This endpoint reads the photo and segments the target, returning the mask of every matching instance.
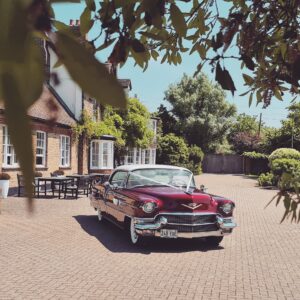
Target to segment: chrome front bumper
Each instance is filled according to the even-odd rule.
[[[213,236],[224,236],[230,234],[237,225],[232,217],[228,218],[224,218],[219,215],[216,215],[216,223],[192,224],[185,224],[185,226],[189,226],[191,227],[195,226],[208,225],[217,225],[217,230],[209,231],[203,231],[183,232],[177,231],[177,238],[199,238]],[[136,233],[143,236],[150,236],[161,237],[160,230],[164,228],[168,223],[167,217],[160,216],[162,217],[157,217],[152,219],[150,218],[135,218],[134,220]],[[179,226],[183,224],[177,224]]]

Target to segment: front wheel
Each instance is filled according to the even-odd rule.
[[[210,236],[212,237],[207,237],[206,240],[209,246],[215,247],[219,246],[219,245],[223,239],[223,236]]]
[[[128,223],[127,229],[128,233],[129,241],[134,245],[138,245],[142,244],[143,240],[143,237],[138,235],[135,230],[134,223],[134,221],[132,217]]]

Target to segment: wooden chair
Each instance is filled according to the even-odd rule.
[[[83,176],[77,179],[76,179],[71,183],[66,184],[64,190],[65,196],[64,196],[66,199],[68,193],[69,194],[70,194],[77,199],[79,194],[82,194],[88,196],[91,188],[91,184],[90,177],[88,176]]]
[[[21,195],[21,189],[24,189],[25,192],[25,183],[24,176],[20,174],[17,174],[18,188],[18,197],[22,196]],[[34,191],[34,195],[36,195],[39,188],[40,187],[37,181],[36,181],[32,183],[33,185]]]

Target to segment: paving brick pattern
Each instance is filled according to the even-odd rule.
[[[106,222],[102,225],[98,224],[95,214],[86,198],[78,200],[59,200],[41,199],[36,201],[36,211],[32,217],[27,214],[24,198],[10,198],[2,201],[2,213],[0,217],[0,299],[164,299],[300,299],[299,285],[300,279],[300,225],[287,223],[279,224],[283,209],[272,206],[266,209],[263,208],[276,192],[255,187],[255,181],[239,176],[206,174],[197,178],[198,184],[203,183],[207,186],[209,192],[226,196],[236,201],[236,219],[239,225],[231,236],[225,238],[218,249],[209,249],[203,242],[186,240],[157,240],[142,248],[137,248],[129,245],[122,231]]]

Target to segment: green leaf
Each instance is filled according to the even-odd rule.
[[[55,28],[60,31],[64,31],[71,32],[70,26],[69,26],[64,23],[57,20],[53,20],[53,22],[52,22]]]
[[[251,93],[249,99],[249,107],[251,107],[253,99],[253,93]]]
[[[106,42],[105,42],[100,46],[96,49],[96,51],[100,51],[108,47],[113,44],[113,42],[117,39],[115,38],[114,38],[110,40]]]
[[[274,94],[277,99],[283,101],[283,98],[282,98],[280,90],[276,88],[274,91]]]
[[[165,35],[150,33],[152,32],[139,32],[141,35],[142,33],[142,35],[155,40],[164,41],[166,39]]]
[[[246,74],[242,74],[245,82],[247,85],[252,85],[254,82],[253,78]]]
[[[158,56],[159,58],[159,53],[157,51],[153,50],[151,50],[151,55],[155,61],[156,59],[157,61]]]
[[[218,61],[216,68],[216,78],[215,76],[216,81],[220,84],[222,88],[226,90],[230,90],[232,93],[233,94],[236,89],[233,81],[229,73],[226,69],[222,69]]]
[[[73,80],[79,84],[86,93],[95,98],[101,103],[124,108],[126,107],[126,99],[124,91],[118,82],[114,75],[108,73],[106,67],[95,58],[85,47],[63,32],[57,32],[57,41],[56,45],[61,55],[60,58],[64,64]]]
[[[94,0],[85,0],[86,4],[86,5],[90,11],[95,11],[96,10],[96,6]]]
[[[145,52],[146,50],[144,45],[137,39],[133,39],[132,41],[131,39],[131,45],[134,51],[137,53]]]
[[[93,25],[93,20],[91,20],[91,12],[88,7],[86,7],[80,17],[80,31],[82,36],[85,36],[89,31]]]
[[[175,29],[179,36],[185,37],[187,32],[187,25],[183,14],[180,10],[175,4],[171,4],[170,11],[170,15],[171,21]]]
[[[41,50],[35,43],[32,38],[31,42],[29,41],[24,45],[25,49],[23,49],[24,54],[25,58],[24,62],[12,62],[0,63],[0,75],[2,74],[9,73],[14,79],[16,83],[21,94],[19,101],[23,103],[24,107],[27,108],[36,100],[38,99],[42,92],[43,85],[44,79],[44,64],[42,55]]]
[[[23,175],[24,175],[25,185],[29,201],[29,209],[32,210],[32,197],[34,176],[33,167],[33,158],[32,139],[30,122],[25,105],[20,100],[22,97],[22,92],[19,88],[19,84],[13,76],[9,73],[4,73],[1,77],[1,86],[2,96],[4,97],[5,105],[5,115],[11,140],[14,146]]]
[[[25,60],[25,54],[23,50],[29,35],[27,20],[27,8],[22,1],[9,1],[1,0],[0,5],[0,61],[7,62],[9,61],[14,62],[20,62]]]

